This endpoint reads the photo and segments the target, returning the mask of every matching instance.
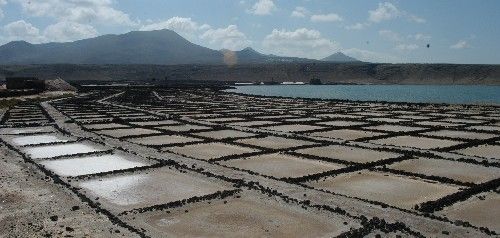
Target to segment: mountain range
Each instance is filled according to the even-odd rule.
[[[153,31],[134,31],[119,35],[105,35],[73,42],[59,43],[32,44],[24,41],[14,41],[0,46],[0,64],[8,65],[17,64],[95,64],[99,65],[108,64],[144,64],[167,65],[200,64],[214,65],[235,64],[289,63],[312,63],[321,61],[303,58],[268,55],[260,53],[251,48],[246,48],[240,51],[220,50],[215,50],[200,46],[190,42],[173,31],[165,29]],[[342,63],[347,62],[360,62],[339,52],[323,59],[323,61]]]

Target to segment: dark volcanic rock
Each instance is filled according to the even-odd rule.
[[[74,81],[84,80],[89,82],[96,81],[116,80],[137,81],[156,79],[153,83],[159,84],[171,81],[202,80],[212,81],[241,82],[309,82],[313,78],[320,79],[322,83],[327,84],[331,83],[338,84],[425,84],[483,84],[500,85],[500,65],[466,65],[444,64],[383,64],[361,63],[325,63],[286,63],[234,65],[230,67],[223,65],[94,65],[46,65],[0,66],[0,79],[8,75],[23,76],[36,76],[43,79],[51,79],[59,77],[67,81]]]

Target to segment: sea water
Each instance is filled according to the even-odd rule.
[[[250,86],[238,86],[234,89],[230,89],[225,91],[254,95],[305,98],[332,99],[362,101],[408,102],[411,103],[436,103],[459,104],[500,104],[500,86],[468,85],[254,85]]]

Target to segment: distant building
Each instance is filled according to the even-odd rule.
[[[10,90],[28,90],[26,89],[38,90],[42,91],[45,90],[45,81],[34,77],[7,77],[6,80],[6,88]]]
[[[254,85],[257,83],[243,82],[238,82],[234,83],[234,85]]]
[[[313,78],[310,80],[310,84],[313,85],[320,85],[322,84],[321,79],[317,78]]]
[[[306,83],[302,82],[283,82],[280,84],[285,85],[303,85]]]

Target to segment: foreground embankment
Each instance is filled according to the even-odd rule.
[[[0,79],[9,76],[37,76],[44,79],[50,79],[60,77],[66,80],[133,80],[153,80],[158,83],[167,80],[201,80],[237,82],[274,82],[297,81],[308,82],[312,78],[319,78],[324,83],[355,84],[467,84],[500,85],[500,65],[469,65],[447,64],[382,64],[360,63],[345,64],[327,63],[288,63],[286,64],[260,64],[227,66],[221,65],[34,65],[0,66]]]

